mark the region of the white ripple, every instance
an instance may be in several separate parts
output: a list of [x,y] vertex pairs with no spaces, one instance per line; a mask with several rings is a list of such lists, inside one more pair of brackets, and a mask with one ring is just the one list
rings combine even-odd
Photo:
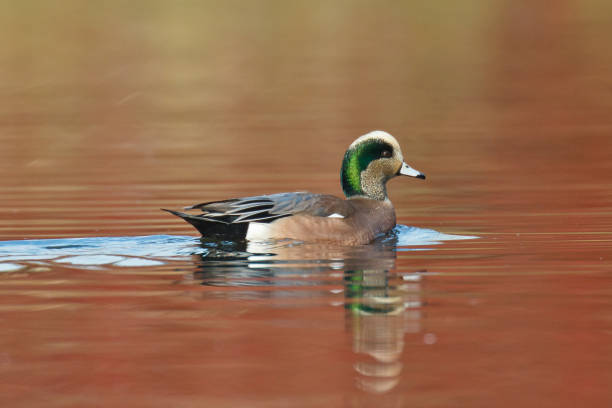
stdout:
[[24,268],[24,266],[19,264],[9,263],[0,263],[0,272],[12,272],[17,271],[23,268]]

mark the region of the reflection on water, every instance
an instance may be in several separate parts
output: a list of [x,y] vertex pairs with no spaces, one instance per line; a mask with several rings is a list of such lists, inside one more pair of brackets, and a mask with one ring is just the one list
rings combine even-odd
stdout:
[[[34,269],[50,272],[54,266],[78,267],[81,273],[89,269],[113,272],[124,270],[154,274],[161,265],[172,264],[180,274],[178,279],[168,282],[167,286],[202,287],[206,290],[184,292],[200,301],[221,300],[238,304],[260,300],[268,304],[278,301],[283,303],[272,307],[293,308],[336,308],[338,315],[344,315],[346,332],[349,336],[353,358],[351,363],[358,388],[372,394],[386,393],[396,387],[401,377],[405,334],[419,332],[421,300],[420,281],[422,276],[417,272],[396,272],[397,250],[430,250],[443,241],[472,238],[442,234],[432,230],[398,226],[392,233],[370,245],[349,247],[327,244],[314,244],[284,240],[272,242],[250,242],[210,241],[178,236],[153,236],[11,241],[0,242],[0,264],[6,272],[15,272],[24,281]],[[99,296],[100,292],[80,292],[78,296]],[[68,296],[67,292],[56,291],[51,296]]]
[[363,390],[374,393],[382,393],[391,390],[398,384],[402,370],[401,355],[404,348],[404,333],[417,333],[420,329],[420,310],[421,305],[420,284],[420,275],[403,275],[411,283],[403,283],[397,275],[392,275],[387,269],[366,269],[345,272],[345,287],[347,327],[351,330],[353,338],[353,351],[359,355],[354,366],[358,374],[357,385]]
[[[239,300],[279,297],[298,298],[302,297],[327,299],[331,296],[344,293],[344,300],[330,300],[329,305],[338,307],[343,306],[345,310],[346,330],[351,336],[352,350],[355,354],[353,366],[355,371],[357,387],[369,393],[384,393],[390,391],[399,383],[403,365],[401,361],[405,333],[419,333],[421,300],[420,283],[422,276],[418,273],[398,274],[395,270],[397,247],[400,240],[418,242],[415,237],[406,236],[406,230],[398,229],[405,233],[392,235],[371,245],[359,247],[345,247],[332,245],[280,243],[273,244],[259,243],[249,243],[244,253],[229,242],[211,258],[210,253],[196,255],[197,270],[186,278],[186,282],[224,288],[221,292],[209,291],[203,296]],[[336,289],[339,282],[343,283],[343,289]],[[425,234],[417,228],[415,235]],[[459,235],[449,238],[458,239]]]
[[181,259],[195,253],[202,253],[207,250],[198,246],[199,240],[192,237],[161,235],[153,236],[127,237],[103,237],[4,241],[0,241],[0,264],[11,261],[18,261],[22,263],[47,261],[59,264],[87,265],[142,266],[152,266],[162,264],[164,260]]
[[[234,258],[241,260],[246,259],[253,262],[253,268],[259,260],[265,260],[265,252],[278,253],[299,244],[301,250],[290,255],[296,259],[308,258],[310,252],[320,255],[323,247],[313,248],[307,245],[302,245],[298,242],[282,241],[275,243],[264,243],[252,242],[248,244],[228,241],[219,241],[205,242],[193,237],[164,235],[130,237],[103,237],[0,241],[0,271],[8,271],[20,269],[28,262],[97,266],[107,265],[128,267],[153,266],[176,260],[185,260],[191,255],[200,254],[212,261],[225,261]],[[417,246],[436,245],[444,241],[476,238],[471,236],[444,234],[433,230],[399,225],[382,241],[390,242],[402,246]],[[368,252],[370,246],[363,246],[367,249],[356,249],[355,253]]]

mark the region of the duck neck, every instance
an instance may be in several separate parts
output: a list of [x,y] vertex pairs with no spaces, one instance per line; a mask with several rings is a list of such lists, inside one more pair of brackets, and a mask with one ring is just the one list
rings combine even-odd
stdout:
[[341,181],[343,192],[347,198],[363,197],[383,201],[388,200],[386,188],[386,180],[372,174],[372,169],[368,168],[361,170],[357,161],[352,159],[353,156],[346,155],[343,161],[341,172]]

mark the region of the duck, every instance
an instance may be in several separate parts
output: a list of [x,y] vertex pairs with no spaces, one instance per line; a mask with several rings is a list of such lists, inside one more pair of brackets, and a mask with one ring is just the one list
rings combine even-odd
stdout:
[[399,143],[392,135],[384,131],[376,130],[359,137],[350,144],[343,157],[340,173],[340,179],[345,199],[331,195],[306,192],[291,192],[236,198],[202,203],[189,206],[183,209],[199,211],[195,214],[165,209],[161,209],[181,218],[196,228],[201,233],[202,238],[235,241],[263,241],[285,239],[310,242],[327,242],[350,246],[365,245],[393,229],[396,224],[395,210],[387,194],[386,182],[397,176],[408,176],[420,179],[427,178],[424,174],[405,163]]

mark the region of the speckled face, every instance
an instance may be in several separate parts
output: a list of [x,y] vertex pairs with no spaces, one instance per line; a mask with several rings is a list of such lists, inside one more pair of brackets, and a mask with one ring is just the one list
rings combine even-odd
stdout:
[[401,150],[396,140],[386,132],[376,131],[360,137],[351,144],[345,154],[341,171],[341,178],[343,190],[347,197],[358,196],[365,196],[381,200],[386,199],[385,182],[399,173],[402,167],[403,159]]

